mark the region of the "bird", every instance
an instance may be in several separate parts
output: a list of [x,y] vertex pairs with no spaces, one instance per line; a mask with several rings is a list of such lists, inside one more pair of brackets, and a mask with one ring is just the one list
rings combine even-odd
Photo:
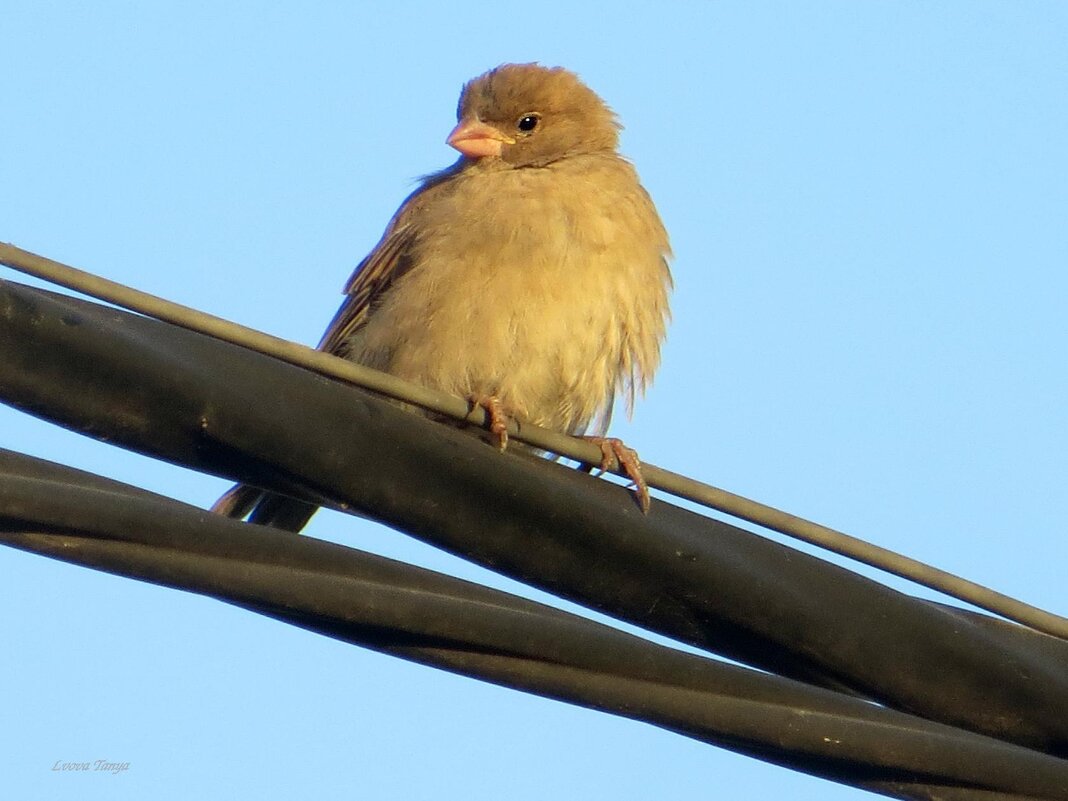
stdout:
[[[648,512],[649,496],[637,454],[617,439],[605,437],[617,396],[622,396],[629,414],[655,374],[670,315],[671,251],[667,232],[633,165],[618,153],[620,122],[608,105],[571,70],[529,63],[500,65],[467,82],[460,93],[456,124],[445,141],[461,155],[450,167],[424,177],[391,218],[379,242],[357,266],[344,287],[345,298],[317,347],[321,350],[461,398],[485,409],[491,436],[502,451],[508,444],[508,420],[589,438],[602,448],[601,470],[622,466],[633,482],[641,510]],[[316,507],[304,504],[288,525],[266,509],[294,501],[238,484],[217,502],[212,511],[299,530]]]

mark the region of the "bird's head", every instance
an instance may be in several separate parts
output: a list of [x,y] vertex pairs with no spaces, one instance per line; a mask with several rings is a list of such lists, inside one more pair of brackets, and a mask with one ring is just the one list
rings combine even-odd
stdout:
[[542,166],[572,155],[616,151],[620,126],[612,110],[574,74],[561,68],[548,68],[535,64],[505,64],[469,81],[462,91],[457,112],[458,123],[446,141],[469,159],[497,159],[513,167]]

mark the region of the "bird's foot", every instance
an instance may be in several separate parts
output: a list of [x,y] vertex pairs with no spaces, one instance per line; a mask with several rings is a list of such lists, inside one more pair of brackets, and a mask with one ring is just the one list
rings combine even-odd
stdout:
[[644,514],[648,514],[650,506],[650,496],[648,486],[642,474],[640,460],[636,451],[628,447],[618,438],[594,436],[586,436],[582,438],[599,446],[602,453],[602,460],[600,466],[601,472],[610,471],[615,472],[621,468],[626,475],[633,483],[633,490],[640,508]]
[[509,417],[504,410],[502,402],[499,397],[492,395],[476,394],[469,397],[469,401],[472,405],[472,412],[476,408],[482,408],[486,411],[489,431],[496,438],[498,450],[502,452],[506,449],[508,442],[508,429]]

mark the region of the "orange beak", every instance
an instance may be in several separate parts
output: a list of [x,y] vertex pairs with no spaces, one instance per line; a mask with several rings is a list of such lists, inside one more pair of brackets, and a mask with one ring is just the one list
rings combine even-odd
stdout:
[[515,140],[506,136],[496,128],[476,119],[469,120],[465,119],[460,121],[448,136],[446,143],[464,155],[470,158],[493,157],[500,157],[503,144],[514,144]]

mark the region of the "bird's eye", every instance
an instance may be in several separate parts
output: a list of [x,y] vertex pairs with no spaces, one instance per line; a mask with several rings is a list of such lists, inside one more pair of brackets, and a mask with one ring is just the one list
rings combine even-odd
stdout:
[[529,133],[535,130],[539,123],[541,117],[537,114],[526,114],[519,118],[516,124],[518,130],[525,133]]

